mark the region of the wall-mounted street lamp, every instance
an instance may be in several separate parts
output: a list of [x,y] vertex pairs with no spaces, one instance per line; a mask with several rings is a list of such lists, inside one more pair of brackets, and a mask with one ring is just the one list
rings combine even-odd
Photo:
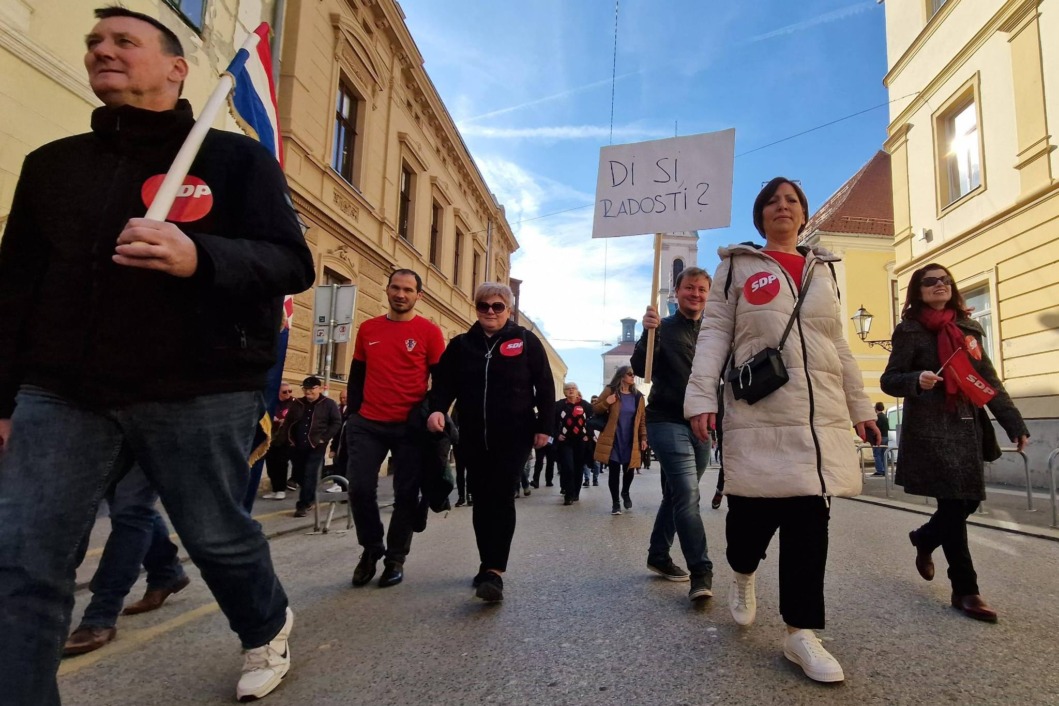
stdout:
[[892,351],[892,342],[888,339],[870,340],[866,339],[869,335],[874,316],[861,305],[852,318],[856,332],[859,338],[870,346],[874,346],[878,345],[888,351]]

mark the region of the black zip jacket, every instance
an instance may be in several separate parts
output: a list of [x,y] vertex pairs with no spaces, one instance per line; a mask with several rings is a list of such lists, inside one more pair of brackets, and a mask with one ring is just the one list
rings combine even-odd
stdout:
[[[129,107],[95,109],[92,115],[92,132],[51,142],[26,156],[0,250],[0,307],[6,318],[0,330],[0,418],[10,417],[19,385],[36,384],[87,406],[115,406],[149,400],[177,400],[204,394],[261,389],[274,358],[283,295],[305,291],[314,281],[312,256],[306,245],[279,164],[264,147],[246,136],[211,129],[189,173],[206,184],[213,205],[195,220],[176,223],[196,244],[199,268],[190,279],[112,263],[116,239],[129,219],[146,215],[142,187],[150,177],[165,174],[194,122],[190,104],[182,100],[174,110],[158,112]],[[203,203],[198,195],[187,202]]]
[[322,396],[314,403],[309,403],[303,398],[295,399],[290,412],[296,415],[296,421],[286,424],[288,439],[291,446],[298,446],[297,433],[298,425],[304,422],[307,413],[309,427],[308,438],[310,447],[314,449],[325,447],[338,433],[342,426],[343,421],[337,403],[329,398]]
[[543,343],[532,333],[510,321],[495,335],[487,338],[479,323],[475,323],[466,334],[460,334],[450,341],[435,370],[428,399],[431,411],[447,412],[455,400],[462,444],[483,444],[488,448],[491,444],[522,443],[535,434],[551,434],[555,386]]
[[[690,320],[678,311],[670,316],[663,318],[656,330],[652,382],[652,386],[646,409],[647,423],[662,422],[688,423],[684,416],[684,399],[693,361],[701,320]],[[647,345],[647,331],[645,330],[636,344],[630,363],[636,375],[642,377],[645,372]]]

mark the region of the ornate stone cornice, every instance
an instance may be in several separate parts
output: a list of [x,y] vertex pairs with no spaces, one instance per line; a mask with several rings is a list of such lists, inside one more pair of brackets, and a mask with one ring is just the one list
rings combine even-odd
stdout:
[[82,70],[76,71],[58,56],[25,35],[17,31],[5,23],[0,21],[0,47],[5,49],[18,58],[94,108],[101,104],[92,91]]

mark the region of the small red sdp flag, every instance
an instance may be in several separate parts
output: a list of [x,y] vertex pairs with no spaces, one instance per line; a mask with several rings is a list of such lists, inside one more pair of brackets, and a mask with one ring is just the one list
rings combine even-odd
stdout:
[[945,365],[947,375],[952,375],[961,391],[976,407],[983,407],[997,394],[995,389],[990,386],[975,369],[970,360],[968,352],[965,348],[959,348]]

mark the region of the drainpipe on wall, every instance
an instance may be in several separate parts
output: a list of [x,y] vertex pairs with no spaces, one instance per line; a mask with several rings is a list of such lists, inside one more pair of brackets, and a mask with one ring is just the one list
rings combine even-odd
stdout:
[[273,12],[273,19],[272,23],[273,33],[273,37],[271,45],[271,53],[273,61],[273,81],[277,94],[278,100],[281,57],[281,51],[285,20],[285,0],[276,0]]

